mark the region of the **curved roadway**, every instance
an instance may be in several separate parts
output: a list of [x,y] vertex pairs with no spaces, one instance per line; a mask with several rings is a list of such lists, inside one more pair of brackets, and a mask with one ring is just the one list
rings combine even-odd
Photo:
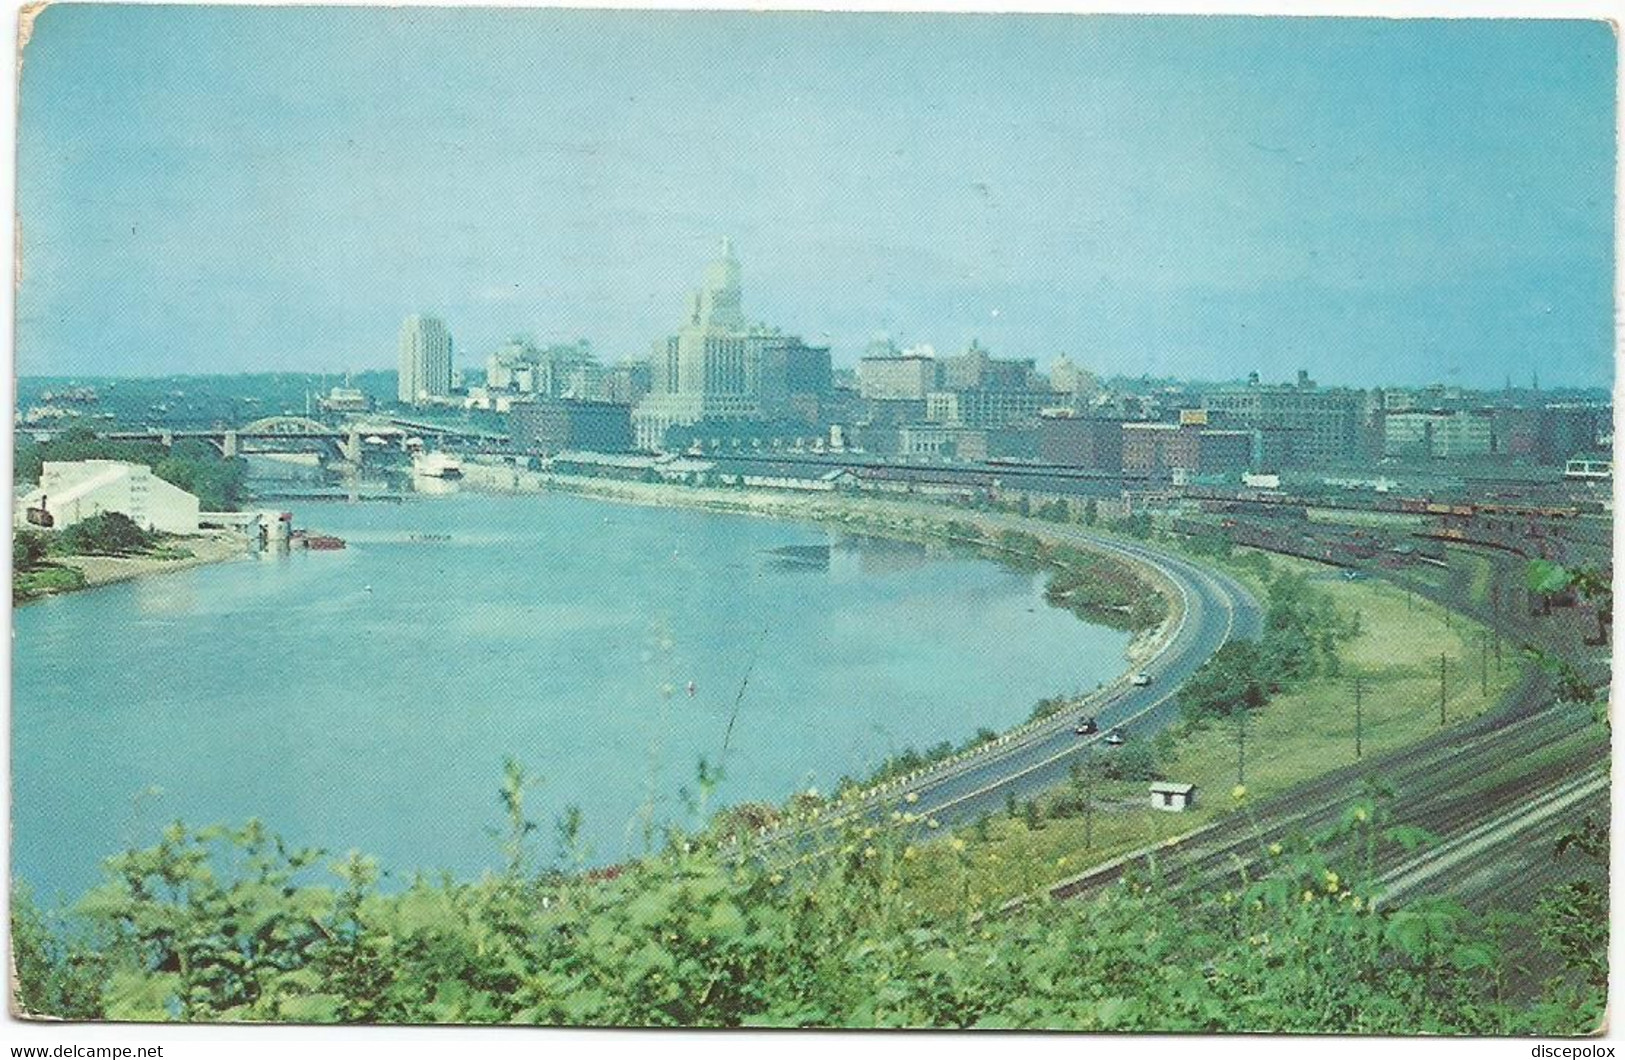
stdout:
[[[926,770],[902,783],[894,783],[847,811],[860,816],[875,816],[908,798],[907,811],[944,826],[973,819],[1004,807],[1009,797],[1024,798],[1067,781],[1074,763],[1086,755],[1114,753],[1104,738],[1118,728],[1132,741],[1147,740],[1179,718],[1176,694],[1180,686],[1227,640],[1255,638],[1262,628],[1262,611],[1253,596],[1234,579],[1153,547],[1105,538],[1077,529],[1044,526],[1042,536],[1118,556],[1156,569],[1176,590],[1182,606],[1177,627],[1158,653],[1139,668],[1153,677],[1150,686],[1135,687],[1126,678],[1036,726],[1021,731],[964,758]],[[1091,714],[1098,720],[1099,733],[1085,737],[1073,732],[1081,714]],[[993,518],[991,525],[1032,532],[1031,522]],[[806,829],[772,835],[768,842],[800,839],[804,851]],[[825,827],[848,816],[841,814],[819,823]]]

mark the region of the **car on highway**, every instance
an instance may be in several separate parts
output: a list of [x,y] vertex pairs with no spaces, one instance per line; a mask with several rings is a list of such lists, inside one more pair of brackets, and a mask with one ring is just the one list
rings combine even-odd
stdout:
[[1074,730],[1076,735],[1092,735],[1098,732],[1098,725],[1094,717],[1085,717],[1081,718]]
[[1131,680],[1131,684],[1137,687],[1142,687],[1149,686],[1152,682],[1152,677],[1148,672],[1140,671],[1132,675]]
[[1105,739],[1105,743],[1112,746],[1120,746],[1126,743],[1126,737],[1120,729],[1114,729]]

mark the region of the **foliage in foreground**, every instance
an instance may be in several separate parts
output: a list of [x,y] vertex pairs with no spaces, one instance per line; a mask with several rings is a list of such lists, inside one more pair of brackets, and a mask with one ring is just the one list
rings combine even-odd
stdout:
[[[1566,949],[1596,945],[1559,918],[1543,936],[1568,971],[1531,1004],[1503,1000],[1507,933],[1444,900],[1377,911],[1371,885],[1342,873],[1311,843],[1260,851],[1255,877],[1231,890],[1175,904],[1153,877],[1120,887],[1098,902],[985,915],[968,907],[948,918],[922,912],[901,882],[915,851],[904,842],[856,825],[836,836],[834,854],[794,871],[767,866],[760,857],[673,835],[666,851],[612,873],[533,872],[522,774],[512,768],[502,794],[511,819],[505,872],[470,883],[419,878],[403,891],[382,893],[375,863],[354,853],[336,862],[313,850],[292,850],[255,823],[238,830],[169,828],[157,845],[110,859],[107,878],[68,918],[49,918],[19,894],[12,921],[22,1001],[32,1011],[73,1018],[717,1026],[1016,1027],[1127,1031],[1274,1031],[1384,1033],[1583,1033],[1597,1026],[1605,994],[1590,963]],[[1374,805],[1352,807],[1336,844],[1357,849],[1386,841]],[[325,865],[338,881],[329,887],[308,881]],[[969,864],[963,840],[953,839],[962,878]],[[559,829],[566,859],[575,829],[567,823]]]

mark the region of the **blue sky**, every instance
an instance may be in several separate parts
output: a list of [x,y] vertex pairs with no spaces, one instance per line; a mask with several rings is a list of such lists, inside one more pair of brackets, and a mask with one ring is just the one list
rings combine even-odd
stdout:
[[399,320],[422,310],[445,317],[464,361],[478,361],[509,332],[592,340],[607,359],[641,354],[673,327],[719,237],[733,236],[744,264],[746,310],[755,318],[834,344],[837,363],[851,363],[874,332],[952,352],[975,336],[1000,355],[1072,359],[1102,373],[1284,378],[1302,366],[1326,382],[1498,384],[1538,368],[1543,384],[1606,384],[1612,379],[1614,36],[1603,22],[643,13],[487,10],[116,7],[48,7],[24,56],[17,188],[24,246],[16,363],[21,374],[298,370],[392,365]]

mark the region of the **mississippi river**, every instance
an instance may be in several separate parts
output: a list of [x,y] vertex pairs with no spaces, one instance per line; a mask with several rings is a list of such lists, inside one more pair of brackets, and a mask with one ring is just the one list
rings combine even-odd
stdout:
[[709,807],[832,788],[842,775],[864,776],[890,754],[1021,722],[1041,696],[1087,690],[1123,670],[1127,634],[1086,624],[1042,601],[1043,577],[910,544],[851,536],[824,527],[681,509],[636,507],[563,495],[450,496],[388,504],[300,505],[298,522],[348,539],[349,548],[204,567],[49,600],[15,611],[13,739],[13,870],[44,899],[76,895],[97,881],[100,859],[131,844],[148,844],[175,818],[197,825],[259,817],[294,844],[371,853],[397,883],[418,869],[470,876],[501,867],[499,785],[508,755],[542,779],[526,803],[540,823],[539,854],[553,855],[553,820],[569,805],[580,807],[589,861],[603,864],[641,852],[648,823],[690,823],[681,796],[702,756],[725,771]]

